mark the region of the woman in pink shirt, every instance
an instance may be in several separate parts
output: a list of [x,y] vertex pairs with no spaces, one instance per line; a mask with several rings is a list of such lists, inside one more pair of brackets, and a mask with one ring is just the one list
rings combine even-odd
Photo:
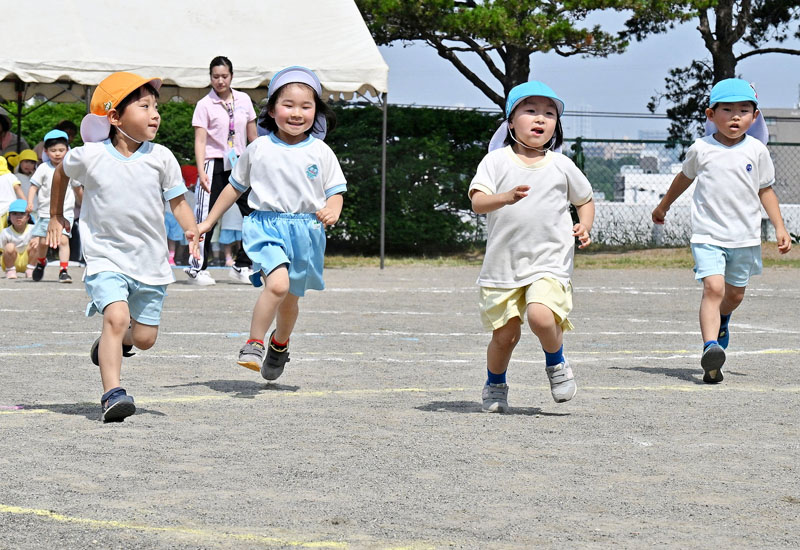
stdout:
[[[231,61],[222,55],[213,59],[210,64],[210,78],[212,90],[197,103],[192,120],[195,133],[195,154],[198,171],[198,184],[195,191],[196,199],[195,217],[198,223],[204,220],[221,192],[228,182],[232,166],[244,151],[247,144],[257,138],[256,114],[249,95],[231,88],[233,70]],[[189,267],[185,269],[189,284],[211,285],[216,283],[206,270],[211,250],[210,243],[201,242],[200,246],[203,262],[192,258]],[[241,248],[229,275],[235,280],[249,285],[252,263]],[[253,211],[247,204],[247,192],[238,199],[237,204],[244,218]]]

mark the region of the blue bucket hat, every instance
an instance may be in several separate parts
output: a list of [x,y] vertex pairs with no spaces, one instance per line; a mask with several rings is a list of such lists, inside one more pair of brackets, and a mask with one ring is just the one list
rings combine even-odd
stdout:
[[44,136],[43,141],[46,142],[49,140],[57,139],[61,138],[69,142],[69,137],[67,133],[61,130],[55,129],[50,131]]
[[489,144],[489,152],[503,147],[510,130],[509,128],[508,121],[516,106],[527,97],[538,96],[552,99],[556,106],[559,119],[563,114],[565,104],[550,87],[539,81],[531,81],[515,86],[509,93],[506,103],[505,115],[506,119],[501,124],[492,137]]
[[16,199],[10,203],[8,211],[10,213],[26,213],[27,204],[26,200],[20,199]]
[[723,102],[730,103],[744,101],[750,101],[758,104],[757,94],[751,84],[743,79],[733,78],[722,80],[713,86],[710,96],[710,105],[712,106],[718,103]]
[[[300,83],[305,84],[313,89],[317,97],[322,97],[322,87],[319,79],[314,72],[305,67],[299,66],[291,66],[281,70],[273,76],[268,85],[268,99],[280,88],[285,85],[291,83]],[[311,134],[318,139],[324,139],[327,132],[327,121],[324,114],[317,112]]]

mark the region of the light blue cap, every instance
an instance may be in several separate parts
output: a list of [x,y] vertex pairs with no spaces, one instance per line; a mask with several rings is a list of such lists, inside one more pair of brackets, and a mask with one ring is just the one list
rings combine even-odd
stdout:
[[61,138],[69,142],[69,137],[66,132],[61,130],[55,129],[50,131],[44,136],[43,141],[45,142],[49,140]]
[[[312,88],[318,97],[322,98],[322,88],[320,80],[313,71],[305,67],[299,66],[290,66],[281,70],[273,76],[268,85],[268,98],[270,98],[278,89],[287,84],[292,83],[300,83],[305,84]],[[327,121],[323,113],[317,112],[312,130],[312,135],[319,139],[324,139],[327,132]]]
[[712,106],[721,102],[730,103],[744,101],[750,101],[758,104],[757,94],[750,83],[742,79],[735,78],[731,78],[720,81],[712,87],[710,98],[710,105]]
[[16,199],[10,203],[8,210],[9,213],[26,213],[27,204],[26,200],[22,199]]
[[506,104],[506,118],[510,117],[511,114],[518,103],[528,97],[535,96],[547,97],[553,100],[556,104],[559,118],[563,115],[564,107],[564,103],[549,86],[539,81],[530,81],[525,83],[518,85],[511,89]]

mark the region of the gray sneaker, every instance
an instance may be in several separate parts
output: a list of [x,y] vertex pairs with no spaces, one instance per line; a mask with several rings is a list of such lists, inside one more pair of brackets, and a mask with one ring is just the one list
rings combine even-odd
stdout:
[[248,341],[241,349],[239,353],[238,364],[251,370],[260,371],[265,352],[264,345],[257,342],[248,343]]
[[725,361],[725,350],[718,344],[711,344],[704,351],[701,358],[701,365],[704,371],[703,382],[711,384],[715,384],[723,381],[722,367]]
[[549,379],[551,390],[551,394],[556,402],[565,402],[571,400],[576,393],[577,389],[572,370],[565,358],[564,362],[551,366],[546,367],[546,372]]
[[267,380],[275,380],[281,376],[284,371],[285,364],[289,361],[288,341],[286,346],[282,347],[276,346],[273,342],[273,337],[276,331],[273,331],[268,338],[268,347],[266,357],[260,370],[262,377]]
[[507,399],[508,393],[508,385],[504,383],[499,384],[485,384],[482,391],[482,409],[484,412],[501,413],[507,412],[509,408]]

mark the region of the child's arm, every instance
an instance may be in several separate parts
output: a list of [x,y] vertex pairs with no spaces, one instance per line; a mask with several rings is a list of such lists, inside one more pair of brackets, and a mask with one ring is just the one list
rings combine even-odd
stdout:
[[200,235],[207,233],[219,219],[236,201],[242,193],[229,183],[220,194],[211,210],[208,214],[205,220],[197,225]]
[[527,196],[530,186],[524,185],[516,187],[508,192],[489,195],[479,190],[474,190],[471,195],[471,199],[473,211],[479,214],[483,214],[497,210],[503,206],[513,204]]
[[194,214],[182,194],[169,200],[171,210],[176,219],[184,232],[189,245],[189,253],[198,260],[203,260],[202,256],[200,256],[198,246],[201,233],[199,232],[198,227],[195,221]]
[[56,168],[52,178],[52,183],[50,209],[50,220],[48,226],[46,244],[52,248],[58,248],[61,235],[64,228],[69,232],[70,223],[63,215],[63,209],[66,191],[69,184],[69,177],[64,173],[63,164],[59,164]]
[[26,200],[26,198],[22,190],[22,186],[18,181],[17,183],[13,185],[13,186],[15,193],[19,199]]
[[772,223],[775,228],[779,253],[783,254],[789,252],[791,248],[791,239],[786,229],[783,221],[777,196],[771,186],[759,190],[759,198]]
[[576,206],[579,222],[573,226],[573,236],[578,238],[581,244],[579,246],[580,249],[586,248],[591,242],[590,234],[595,215],[595,206],[593,200],[590,200],[582,205]]
[[38,186],[31,183],[28,193],[26,211],[26,213],[31,214],[33,210],[35,198],[38,191]]
[[73,187],[73,191],[75,195],[76,201],[76,206],[81,206],[82,204],[84,190],[82,185],[79,185],[81,186]]
[[652,212],[652,221],[657,224],[663,224],[667,213],[670,207],[688,188],[694,180],[687,177],[683,172],[679,172],[673,180],[667,192],[658,205]]
[[316,212],[316,216],[319,221],[325,225],[328,226],[334,225],[338,220],[342,210],[343,204],[343,197],[340,192],[329,197],[328,198],[324,207]]

